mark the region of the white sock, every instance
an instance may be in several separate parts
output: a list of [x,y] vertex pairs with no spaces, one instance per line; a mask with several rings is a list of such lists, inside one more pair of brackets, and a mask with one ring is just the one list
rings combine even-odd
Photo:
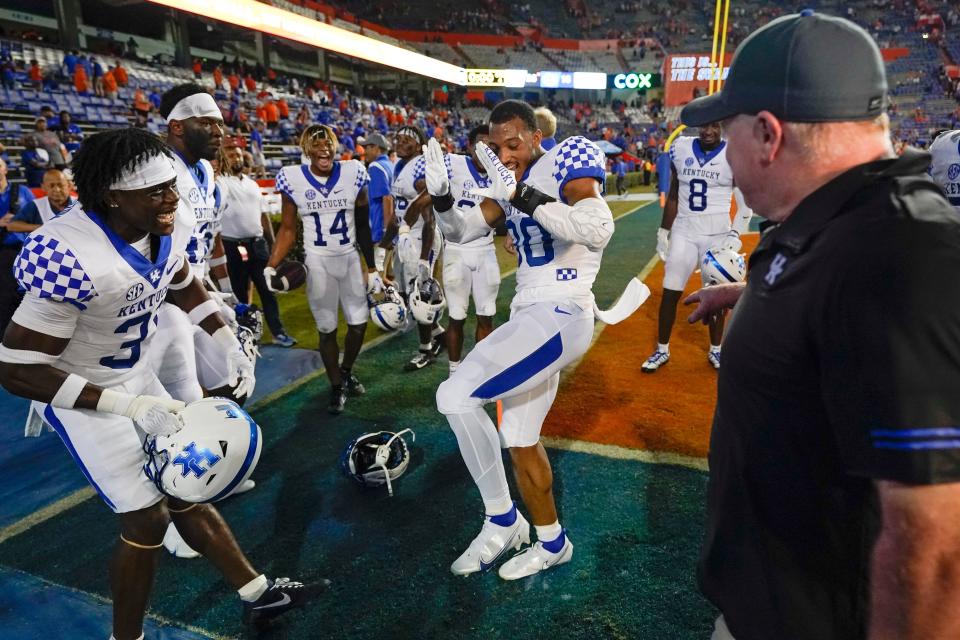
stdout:
[[503,463],[499,437],[491,419],[481,407],[470,412],[446,415],[448,421],[457,439],[461,454],[468,469],[481,494],[487,515],[499,515],[508,511],[513,507]]
[[720,353],[721,351],[721,346],[719,345],[711,345],[710,348],[710,352],[713,353]]
[[268,587],[268,582],[265,575],[261,574],[239,589],[238,593],[241,599],[246,602],[253,602],[260,598],[266,591]]
[[427,342],[429,343],[419,345],[419,350],[422,351],[428,351],[432,348],[432,343]]
[[539,525],[535,525],[537,539],[543,542],[547,542],[558,539],[562,532],[562,527],[557,520],[553,524],[541,526]]
[[460,363],[460,361],[456,361],[450,360],[449,363],[449,373],[452,374],[456,371]]
[[666,343],[662,344],[658,343],[657,348],[657,350],[665,353],[669,354],[669,343]]

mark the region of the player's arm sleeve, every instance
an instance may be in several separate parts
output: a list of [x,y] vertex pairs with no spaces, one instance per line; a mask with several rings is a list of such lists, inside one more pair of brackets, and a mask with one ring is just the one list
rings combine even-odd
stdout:
[[843,269],[828,282],[818,326],[814,331],[822,377],[822,394],[845,467],[851,475],[910,484],[931,484],[960,481],[960,394],[956,388],[960,375],[960,297],[950,294],[956,290],[955,275],[960,269],[960,244],[955,233],[945,233],[942,225],[912,223],[908,226],[888,224],[886,237],[863,237],[860,246],[871,247],[870,252],[857,252],[844,260]]
[[533,214],[533,218],[553,236],[566,241],[582,245],[593,251],[600,251],[607,245],[614,231],[614,223],[612,214],[605,200],[599,197],[588,197],[577,200],[572,206],[559,202],[551,202],[538,206]]
[[466,243],[486,236],[503,218],[503,210],[499,204],[489,199],[483,200],[479,206],[459,207],[454,204],[452,196],[443,204],[434,203],[435,218],[438,225],[445,238],[455,243]]

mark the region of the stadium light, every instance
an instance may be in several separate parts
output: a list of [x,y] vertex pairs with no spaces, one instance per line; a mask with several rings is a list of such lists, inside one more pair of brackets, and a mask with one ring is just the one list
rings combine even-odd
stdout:
[[245,28],[270,34],[346,55],[462,86],[466,84],[466,72],[463,68],[399,47],[253,0],[148,0],[151,2]]

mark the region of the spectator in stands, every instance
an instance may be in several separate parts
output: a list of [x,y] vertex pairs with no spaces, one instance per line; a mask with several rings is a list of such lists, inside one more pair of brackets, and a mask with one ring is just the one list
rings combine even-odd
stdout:
[[145,127],[150,113],[153,109],[153,104],[148,100],[144,91],[142,88],[137,88],[134,94],[133,105],[133,110],[136,118],[135,122],[135,126],[141,127]]
[[213,77],[214,87],[215,91],[223,89],[223,75],[222,68],[218,63],[214,68],[213,73]]
[[54,112],[53,106],[48,105],[42,106],[38,117],[44,118],[46,120],[48,129],[55,130],[60,124],[58,116]]
[[555,138],[557,127],[557,122],[556,117],[547,107],[539,107],[534,112],[538,127],[542,131],[543,138],[541,145],[544,150],[549,150],[556,146],[557,142]]
[[43,73],[38,61],[35,59],[31,59],[30,64],[30,68],[28,72],[28,78],[33,89],[38,91],[42,89],[43,77]]
[[265,103],[262,105],[263,111],[263,118],[266,122],[267,127],[272,131],[276,130],[279,124],[280,112],[276,103],[274,102],[272,94],[267,96]]
[[394,201],[390,190],[394,177],[394,167],[386,154],[389,148],[389,143],[380,133],[374,132],[366,137],[362,143],[365,162],[370,180],[368,189],[370,225],[377,271],[383,272],[385,268],[385,249],[377,246],[383,236],[386,219],[392,219],[394,214]]
[[67,163],[66,159],[68,155],[65,147],[56,132],[50,130],[47,119],[43,117],[36,118],[33,136],[37,141],[39,147],[45,150],[49,158],[49,166],[58,169],[64,169]]
[[240,91],[240,78],[235,71],[231,70],[230,74],[228,76],[228,81],[231,93],[231,94],[235,95],[239,95]]
[[202,77],[202,66],[201,62],[199,58],[195,58],[192,63],[192,68],[195,79],[200,80]]
[[626,192],[625,185],[626,167],[621,155],[617,155],[613,160],[612,171],[616,178],[616,184],[617,196],[621,195]]
[[11,232],[28,234],[48,222],[74,202],[70,195],[71,185],[64,172],[56,169],[46,170],[41,187],[45,195],[22,205],[17,213],[7,225],[7,230]]
[[253,168],[255,177],[266,178],[265,157],[263,148],[264,142],[264,122],[259,119],[249,137],[249,150],[253,159]]
[[162,97],[160,89],[156,87],[153,87],[148,97],[149,102],[153,105],[153,110],[158,110],[162,99]]
[[290,113],[289,106],[284,97],[280,97],[276,102],[276,106],[278,110],[279,114],[279,118],[285,120],[289,119]]
[[113,70],[113,74],[119,87],[127,87],[129,83],[129,78],[126,69],[122,66],[121,61],[117,58]]
[[308,125],[312,123],[312,115],[307,104],[303,104],[297,114],[295,124],[298,134],[302,132]]
[[2,79],[2,84],[5,89],[10,90],[14,90],[16,87],[14,72],[15,68],[12,60],[4,60],[0,69],[0,79]]
[[69,111],[65,110],[61,110],[59,117],[59,122],[56,131],[63,145],[70,151],[70,144],[75,144],[79,145],[83,138],[83,133],[79,126],[72,122],[72,117]]
[[89,60],[93,81],[95,96],[104,97],[104,69],[101,63],[96,59],[91,56]]
[[66,76],[71,77],[73,76],[78,59],[78,50],[72,50],[64,55],[63,64],[64,71]]
[[20,250],[22,239],[17,234],[9,233],[6,228],[8,224],[21,207],[35,198],[28,186],[11,184],[7,179],[7,163],[0,159],[0,335],[2,335],[21,299],[17,283],[13,275],[13,264]]
[[25,136],[23,142],[25,149],[21,155],[21,162],[28,188],[39,188],[42,183],[43,175],[50,166],[49,157],[46,151],[42,149],[38,149],[38,142],[34,135],[30,134]]
[[[274,295],[267,286],[263,273],[270,255],[270,247],[275,240],[272,224],[268,216],[262,210],[262,196],[259,185],[244,173],[244,151],[235,142],[229,146],[225,145],[218,155],[219,170],[216,180],[221,196],[220,210],[222,227],[221,231],[229,275],[234,293],[241,303],[248,303],[251,280],[257,290],[263,309],[265,319],[276,344],[291,348],[296,342],[287,335],[280,318],[279,307]],[[240,247],[245,251],[245,257],[241,254]]]
[[83,96],[89,95],[88,75],[85,66],[79,58],[77,62],[74,66],[73,80],[76,92],[80,95]]
[[254,93],[256,90],[256,82],[252,75],[248,72],[244,78],[243,85],[248,93]]
[[102,80],[104,96],[112,100],[118,98],[118,84],[114,72],[114,67],[111,66],[103,76]]

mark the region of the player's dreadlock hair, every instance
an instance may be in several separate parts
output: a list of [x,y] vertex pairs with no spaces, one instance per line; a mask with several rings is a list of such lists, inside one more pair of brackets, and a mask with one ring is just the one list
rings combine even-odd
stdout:
[[300,148],[305,154],[309,155],[309,149],[318,142],[325,139],[331,141],[333,153],[337,153],[339,142],[337,137],[332,128],[326,125],[318,124],[314,124],[305,128],[300,138]]
[[489,119],[489,124],[502,124],[516,118],[520,118],[530,132],[538,131],[538,127],[533,107],[522,101],[513,99],[509,99],[500,102],[493,109],[490,114]]
[[178,102],[187,97],[193,95],[207,92],[204,88],[194,83],[185,83],[173,87],[167,91],[162,95],[160,105],[158,110],[161,116],[166,119],[172,111]]
[[73,161],[74,182],[77,188],[79,199],[84,209],[100,212],[106,211],[107,206],[105,198],[111,184],[118,180],[123,172],[132,168],[144,159],[161,154],[170,156],[170,152],[166,144],[157,137],[144,129],[131,128],[113,129],[95,134],[84,140]]
[[489,135],[489,125],[485,123],[477,126],[470,130],[468,134],[468,141],[471,146],[476,143],[477,139],[480,135]]

